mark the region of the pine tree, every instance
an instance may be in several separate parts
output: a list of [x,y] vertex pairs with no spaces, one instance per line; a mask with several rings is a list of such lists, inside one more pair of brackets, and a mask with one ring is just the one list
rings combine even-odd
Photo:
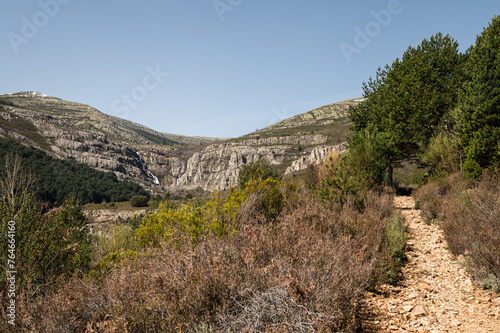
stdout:
[[461,69],[464,57],[459,53],[458,43],[448,35],[444,36],[439,32],[428,40],[424,39],[418,47],[409,47],[400,60],[396,59],[392,64],[378,69],[375,79],[370,78],[368,82],[363,84],[364,96],[366,100],[352,110],[350,117],[354,124],[354,129],[356,133],[366,128],[372,128],[384,135],[387,139],[389,144],[385,158],[388,171],[388,183],[392,185],[392,168],[401,160],[407,158],[419,150],[419,146],[425,146],[436,130],[447,126],[444,120],[447,113],[457,105],[457,89],[461,83]]
[[458,116],[458,133],[461,145],[465,152],[466,158],[464,165],[464,174],[468,176],[477,177],[481,175],[483,168],[500,166],[500,17],[496,16],[482,34],[477,37],[476,43],[471,50],[464,72],[468,80],[463,85],[463,93],[460,98]]

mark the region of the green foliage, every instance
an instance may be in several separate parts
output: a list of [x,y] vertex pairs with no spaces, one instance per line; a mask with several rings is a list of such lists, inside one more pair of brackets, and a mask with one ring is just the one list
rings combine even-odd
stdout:
[[158,245],[162,240],[171,238],[178,239],[187,236],[191,239],[195,240],[201,236],[207,223],[200,206],[187,203],[178,209],[168,207],[165,203],[161,203],[157,213],[148,214],[143,218],[141,226],[134,233],[141,244],[147,244]]
[[384,159],[389,148],[385,135],[378,132],[376,129],[366,128],[355,133],[348,141],[348,151],[341,156],[337,153],[331,154],[325,164],[325,168],[326,174],[322,177],[318,191],[320,197],[331,202],[337,202],[344,204],[349,201],[362,205],[363,198],[359,194],[363,191],[382,184],[384,180],[384,173],[387,165]]
[[281,177],[277,171],[270,164],[266,159],[262,159],[247,164],[240,170],[238,182],[240,189],[244,189],[246,185],[250,180],[255,179],[255,180],[259,179],[264,180],[270,178],[277,180],[281,180]]
[[390,147],[384,133],[380,133],[375,129],[366,128],[355,133],[348,141],[348,151],[345,156],[345,162],[349,170],[357,175],[364,184],[372,186],[382,184],[384,180],[384,173],[388,162],[384,160]]
[[94,264],[101,262],[104,257],[111,253],[130,250],[134,251],[138,249],[136,238],[135,240],[133,229],[128,225],[116,225],[110,228],[109,235],[95,235],[94,242],[93,256],[92,260]]
[[282,211],[285,205],[285,197],[283,193],[286,190],[288,196],[286,199],[291,200],[294,194],[298,190],[293,186],[286,186],[280,181],[268,177],[266,180],[250,180],[246,185],[242,193],[246,198],[239,212],[240,218],[244,223],[252,223],[249,221],[258,221],[261,223],[265,224],[274,222]]
[[405,220],[402,216],[394,216],[389,222],[386,229],[388,244],[389,242],[389,252],[395,262],[396,266],[400,266],[403,265],[406,259],[405,248],[406,247]]
[[213,193],[206,204],[189,202],[178,208],[166,202],[160,203],[158,211],[148,214],[143,218],[141,226],[135,231],[135,235],[142,245],[152,244],[157,245],[163,240],[172,239],[178,241],[186,238],[193,242],[197,242],[202,236],[224,237],[234,235],[239,228],[241,223],[249,219],[262,218],[265,223],[273,222],[280,213],[285,205],[285,200],[281,190],[282,185],[280,181],[269,178],[263,181],[252,179],[246,183],[244,190],[230,189],[228,194],[224,197],[217,191]]
[[330,202],[334,203],[336,202],[342,205],[350,201],[359,199],[357,196],[363,185],[360,177],[359,177],[349,169],[345,159],[341,158],[337,153],[333,155],[329,156],[328,160],[325,164],[327,174],[321,180],[318,192],[321,198]]
[[495,167],[500,166],[500,85],[500,58],[497,53],[500,46],[500,17],[496,16],[489,25],[477,38],[476,43],[470,52],[464,71],[468,80],[463,86],[463,93],[460,98],[458,117],[458,132],[461,145],[466,153],[466,160],[464,164],[464,175],[476,178],[480,176],[482,168]]
[[358,132],[366,128],[371,127],[384,134],[390,149],[386,149],[384,161],[389,169],[389,178],[393,177],[391,171],[395,162],[408,157],[418,150],[420,144],[426,145],[428,140],[437,129],[448,127],[446,114],[457,104],[457,88],[461,81],[461,70],[464,57],[458,52],[458,43],[448,36],[438,33],[428,40],[424,39],[418,47],[409,47],[400,60],[396,59],[391,66],[386,65],[383,69],[379,68],[374,79],[370,78],[368,82],[363,83],[364,96],[366,100],[351,110],[350,117],[354,125],[354,130]]
[[135,195],[130,198],[130,205],[133,207],[147,207],[149,202],[149,198],[147,196],[141,195]]
[[445,177],[453,173],[460,171],[460,152],[457,141],[449,136],[444,134],[438,134],[432,138],[420,157],[420,162],[429,167],[429,173],[434,177],[440,178],[441,177]]
[[[68,278],[80,272],[85,272],[90,268],[91,242],[88,230],[86,226],[87,219],[82,212],[79,204],[74,195],[70,196],[68,200],[64,202],[61,208],[43,214],[40,206],[30,194],[23,203],[17,212],[13,211],[6,201],[0,201],[0,233],[2,240],[0,244],[0,262],[7,263],[7,222],[13,220],[16,226],[15,241],[16,247],[15,258],[19,291],[28,288],[32,288],[31,292],[35,294],[39,287],[51,285],[60,278]],[[0,289],[5,290],[5,270],[1,270],[0,275]]]
[[[5,157],[10,152],[16,152],[21,158],[21,164],[24,169],[30,171],[35,174],[37,181],[35,185],[37,199],[52,205],[57,202],[61,203],[69,196],[72,191],[75,191],[76,197],[81,204],[108,202],[116,202],[127,201],[134,195],[144,195],[149,197],[149,194],[137,184],[127,181],[119,181],[116,175],[112,172],[103,172],[95,170],[86,165],[77,162],[73,160],[60,160],[52,157],[40,150],[30,147],[26,147],[13,141],[9,140],[0,139],[0,166],[5,164]],[[3,176],[4,169],[0,169],[0,176]]]

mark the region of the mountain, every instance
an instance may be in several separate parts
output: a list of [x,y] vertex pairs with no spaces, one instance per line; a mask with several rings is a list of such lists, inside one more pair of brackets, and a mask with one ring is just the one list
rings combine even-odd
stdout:
[[21,109],[34,110],[41,112],[65,123],[70,124],[74,129],[99,132],[115,140],[141,144],[197,144],[214,141],[214,138],[192,137],[158,132],[139,124],[116,117],[105,114],[96,109],[84,104],[66,101],[37,92],[19,92],[19,93],[0,95],[0,100],[5,104],[14,106]]
[[340,138],[345,134],[350,123],[348,119],[349,107],[358,105],[364,99],[357,98],[326,105],[298,115],[285,119],[275,124],[262,129],[248,135],[245,137],[250,137],[259,136],[264,137],[275,136],[298,135],[304,135],[308,133],[312,133],[323,134],[331,137]]
[[349,107],[359,103],[359,99],[345,101],[324,106],[296,116],[242,137],[222,141],[213,138],[189,137],[158,132],[136,123],[105,114],[87,105],[67,101],[35,92],[22,92],[13,94],[0,95],[0,137],[10,138],[27,145],[36,147],[59,159],[72,159],[103,171],[112,171],[121,179],[129,179],[141,184],[153,194],[169,191],[201,189],[205,190],[224,189],[237,184],[239,171],[245,164],[265,157],[286,175],[290,175],[324,159],[331,150],[343,150],[343,143],[349,134],[349,121],[347,117]]

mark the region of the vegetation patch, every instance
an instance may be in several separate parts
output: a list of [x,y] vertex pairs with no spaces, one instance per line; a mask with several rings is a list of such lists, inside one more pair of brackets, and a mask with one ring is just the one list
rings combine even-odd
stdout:
[[[112,172],[104,172],[95,170],[86,165],[77,162],[73,160],[61,160],[53,158],[41,150],[25,146],[10,140],[0,139],[0,165],[5,165],[5,157],[9,153],[17,153],[21,158],[21,164],[24,169],[29,171],[34,174],[37,180],[35,185],[37,198],[41,201],[52,205],[57,202],[61,203],[68,197],[71,192],[75,191],[76,197],[81,204],[92,203],[128,201],[133,195],[144,195],[149,197],[149,194],[137,184],[127,181],[119,181],[116,175]],[[0,169],[0,176],[5,175],[5,169]]]

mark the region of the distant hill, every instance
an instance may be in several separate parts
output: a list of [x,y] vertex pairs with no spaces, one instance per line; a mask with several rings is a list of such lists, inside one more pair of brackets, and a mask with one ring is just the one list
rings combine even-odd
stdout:
[[286,175],[291,175],[325,159],[331,151],[345,149],[343,144],[350,133],[349,108],[358,104],[362,99],[353,99],[323,106],[295,116],[263,129],[238,138],[221,140],[210,138],[182,136],[158,132],[139,124],[105,114],[87,105],[67,101],[35,92],[21,92],[13,94],[0,95],[0,138],[11,139],[23,144],[41,149],[53,157],[72,160],[102,171],[113,171],[119,179],[131,180],[140,184],[151,193],[162,193],[169,191],[226,189],[237,184],[239,170],[248,163],[265,158]]
[[0,104],[14,106],[21,109],[34,110],[41,112],[63,122],[71,125],[74,129],[89,131],[96,131],[116,140],[129,142],[139,144],[160,144],[164,145],[175,144],[197,144],[215,141],[215,138],[197,137],[192,137],[158,132],[147,127],[127,120],[105,114],[94,108],[87,105],[63,100],[58,98],[49,96],[42,93],[29,91],[10,94],[0,95]]
[[135,183],[128,181],[119,181],[114,173],[98,171],[91,168],[74,160],[61,160],[50,156],[41,150],[31,147],[24,146],[12,140],[0,139],[0,176],[4,175],[5,158],[9,153],[16,154],[21,158],[21,164],[24,169],[35,175],[35,194],[40,201],[52,205],[56,203],[62,203],[69,195],[73,191],[81,204],[94,203],[128,201],[133,195],[149,195],[142,187]]
[[322,134],[333,138],[337,141],[343,141],[348,135],[348,128],[350,124],[348,117],[349,107],[358,105],[363,99],[357,98],[326,105],[298,115],[294,116],[262,129],[244,136],[245,137],[267,137],[293,135]]

